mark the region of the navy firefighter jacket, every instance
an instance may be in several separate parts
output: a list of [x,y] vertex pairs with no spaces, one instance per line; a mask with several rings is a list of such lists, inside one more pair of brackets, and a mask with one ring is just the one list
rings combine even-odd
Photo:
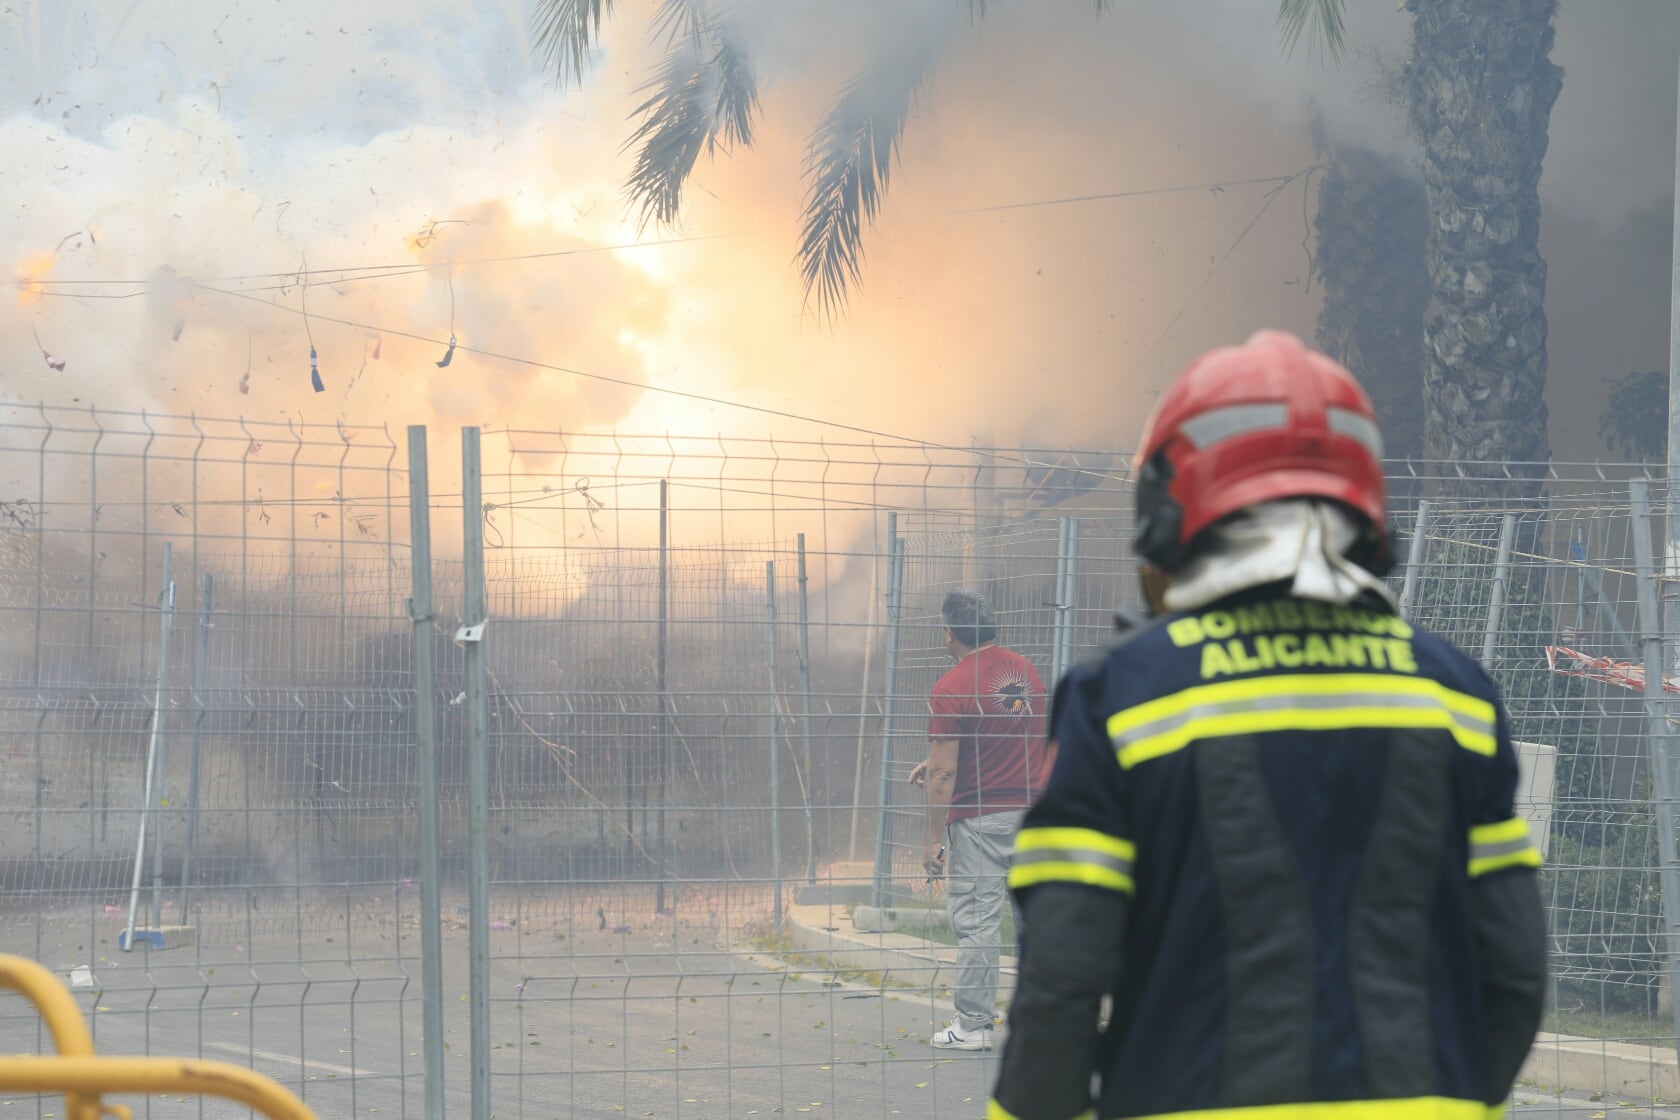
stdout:
[[[1266,592],[1159,619],[1058,685],[1051,720],[1059,757],[1046,789],[1019,831],[1009,882],[1025,912],[1024,954],[1000,1076],[988,1115],[994,1120],[1180,1116],[1232,1120],[1309,1116],[1316,1120],[1477,1120],[1498,1114],[1537,1029],[1544,985],[1545,929],[1534,872],[1541,858],[1513,804],[1519,770],[1496,689],[1479,667],[1447,643],[1406,623],[1382,605],[1337,607]],[[1098,1022],[1102,996],[1112,997],[1106,1027]]]

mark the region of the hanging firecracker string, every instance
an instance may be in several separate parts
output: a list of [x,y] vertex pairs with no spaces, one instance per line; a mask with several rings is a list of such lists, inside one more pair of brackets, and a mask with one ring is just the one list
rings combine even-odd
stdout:
[[61,359],[55,359],[51,353],[44,347],[32,322],[31,327],[32,334],[47,366],[56,372],[64,372],[68,361]]
[[450,335],[448,347],[444,356],[435,364],[439,368],[445,368],[450,365],[457,345],[455,330],[455,296],[453,284],[453,270],[451,266],[448,276],[448,282],[450,298]]
[[324,383],[319,372],[317,353],[313,340],[307,308],[307,294],[309,283],[306,256],[303,261],[300,288],[300,297],[302,317],[306,332],[306,337],[309,343],[310,373],[311,384],[315,393],[324,393]]

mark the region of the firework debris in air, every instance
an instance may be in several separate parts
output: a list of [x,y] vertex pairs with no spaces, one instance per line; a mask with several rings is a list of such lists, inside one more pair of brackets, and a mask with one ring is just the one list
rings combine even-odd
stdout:
[[37,346],[47,366],[56,372],[63,372],[67,365],[67,361],[62,359],[55,360],[53,356],[43,345],[38,334],[32,325],[31,329]]
[[[1308,126],[1317,112],[1330,139],[1368,145],[1406,171],[1418,162],[1407,119],[1382,82],[1408,56],[1411,20],[1388,6],[1349,5],[1350,51],[1338,67],[1315,66],[1274,48],[1276,4],[1212,0],[1091,16],[1088,5],[993,5],[983,20],[951,19],[951,0],[842,5],[790,0],[743,5],[742,49],[765,79],[751,145],[693,160],[676,228],[641,230],[622,204],[646,80],[669,53],[635,14],[602,23],[599,58],[579,91],[533,50],[521,5],[368,0],[342,31],[310,16],[320,5],[245,5],[223,26],[205,26],[189,5],[139,5],[97,0],[20,29],[0,71],[17,111],[0,123],[13,185],[0,256],[14,298],[0,301],[0,331],[74,341],[78,361],[11,370],[4,398],[195,410],[209,416],[296,411],[305,385],[239,375],[237,338],[254,336],[268,364],[285,371],[304,342],[298,284],[322,346],[344,358],[366,336],[388,334],[394,357],[340,383],[330,414],[347,422],[483,423],[561,415],[570,429],[818,438],[824,429],[792,417],[891,430],[931,441],[1019,443],[1047,431],[1060,443],[1127,447],[1164,378],[1208,345],[1272,325],[1311,337],[1323,296],[1303,253],[1319,179],[1301,176],[1262,213],[1270,187],[1318,159]],[[1669,135],[1680,9],[1659,0],[1561,7],[1555,58],[1569,76],[1555,112],[1540,189],[1548,239],[1549,401],[1558,456],[1594,455],[1605,383],[1579,371],[1655,369],[1667,359],[1667,228],[1673,167],[1666,144],[1628,139]],[[944,36],[902,130],[904,163],[883,196],[845,321],[823,328],[810,322],[790,239],[801,217],[800,161],[843,88],[910,29]],[[470,379],[435,347],[462,323],[474,334]],[[672,392],[764,405],[788,416],[707,404]],[[170,76],[161,85],[132,79],[155,69],[165,42]],[[183,384],[177,370],[236,371]],[[452,377],[414,378],[426,361]]]

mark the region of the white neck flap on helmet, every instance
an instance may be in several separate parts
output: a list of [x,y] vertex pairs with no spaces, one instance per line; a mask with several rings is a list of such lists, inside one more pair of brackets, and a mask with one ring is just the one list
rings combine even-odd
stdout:
[[1192,610],[1249,588],[1289,580],[1295,597],[1344,606],[1366,592],[1374,593],[1394,607],[1397,601],[1385,582],[1345,557],[1359,536],[1360,526],[1355,517],[1336,503],[1301,497],[1256,504],[1210,527],[1197,537],[1193,558],[1174,574],[1163,603],[1171,611]]

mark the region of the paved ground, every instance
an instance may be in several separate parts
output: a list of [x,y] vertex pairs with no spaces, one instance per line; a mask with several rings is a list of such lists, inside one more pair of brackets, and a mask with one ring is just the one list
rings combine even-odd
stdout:
[[[935,1053],[925,1041],[948,1006],[926,991],[872,987],[811,972],[809,959],[789,966],[755,948],[748,933],[701,910],[698,921],[650,920],[614,927],[623,914],[548,907],[492,934],[493,1072],[498,1118],[728,1117],[799,1113],[838,1118],[982,1116],[996,1056]],[[101,1054],[196,1054],[252,1066],[301,1092],[322,1117],[421,1116],[420,1001],[417,928],[348,905],[336,921],[316,916],[309,920],[209,921],[196,947],[152,954],[115,952],[119,918],[44,921],[39,927],[0,929],[0,949],[34,955],[65,974],[78,962],[90,965],[100,987],[77,991],[91,1016]],[[452,928],[445,936],[449,1115],[468,1114],[466,933]],[[1569,1102],[1523,1094],[1521,1112],[1584,1119],[1608,1115],[1680,1116],[1613,1102]],[[9,996],[0,1008],[0,1053],[36,1052],[40,1045],[34,1017]],[[245,1117],[243,1108],[154,1097],[131,1101],[138,1117]],[[0,1117],[56,1114],[56,1100],[0,1099]]]

